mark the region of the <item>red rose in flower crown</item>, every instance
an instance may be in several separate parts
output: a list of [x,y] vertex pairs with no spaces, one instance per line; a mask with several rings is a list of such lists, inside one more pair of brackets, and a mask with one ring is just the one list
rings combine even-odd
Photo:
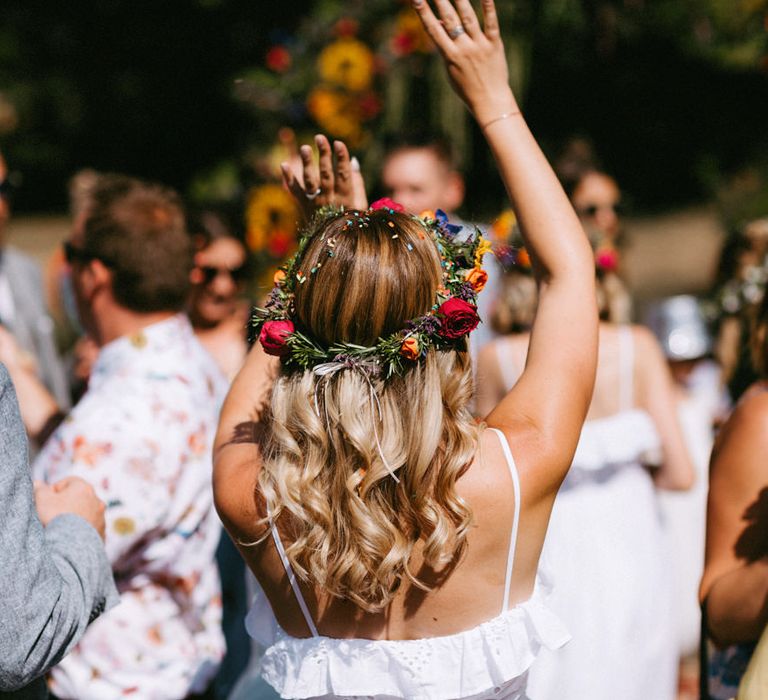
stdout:
[[286,341],[288,336],[294,332],[295,328],[293,323],[289,320],[275,320],[271,321],[266,321],[263,325],[260,333],[259,340],[265,352],[270,355],[281,357],[287,355],[290,349]]
[[441,336],[447,339],[457,339],[469,333],[476,328],[480,320],[475,307],[467,302],[455,297],[452,297],[438,307],[437,313],[441,320],[441,327],[439,332]]
[[405,208],[400,204],[388,198],[382,198],[377,200],[370,205],[369,209],[373,211],[381,209],[389,209],[396,212],[405,212]]

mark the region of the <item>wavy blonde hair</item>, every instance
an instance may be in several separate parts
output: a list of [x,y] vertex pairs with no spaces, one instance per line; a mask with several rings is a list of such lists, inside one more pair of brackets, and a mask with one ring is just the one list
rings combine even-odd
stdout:
[[[433,351],[403,375],[385,379],[365,376],[360,370],[348,369],[320,378],[312,371],[284,371],[274,385],[268,417],[268,434],[258,486],[268,514],[287,536],[286,553],[298,576],[336,597],[350,600],[367,611],[378,611],[388,605],[405,579],[425,590],[431,589],[410,567],[415,545],[421,540],[424,565],[438,571],[457,562],[465,548],[472,512],[456,492],[456,481],[474,458],[478,432],[468,409],[473,377],[466,350]],[[295,326],[320,343],[347,342],[368,346],[406,326],[409,319],[425,314],[434,303],[436,290],[441,283],[441,261],[430,235],[411,217],[386,211],[366,212],[366,225],[345,225],[358,216],[353,212],[320,221],[302,256],[301,267],[317,271],[295,289]],[[390,474],[388,466],[398,474],[399,484]]]

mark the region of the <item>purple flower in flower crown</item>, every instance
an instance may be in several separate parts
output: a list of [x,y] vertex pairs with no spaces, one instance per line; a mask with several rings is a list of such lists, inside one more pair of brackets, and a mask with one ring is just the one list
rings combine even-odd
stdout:
[[464,228],[460,225],[452,224],[449,223],[448,215],[443,210],[437,209],[435,213],[435,218],[440,228],[446,235],[454,236]]
[[265,308],[269,309],[278,308],[282,307],[282,301],[281,290],[275,286],[270,292],[265,303]]
[[408,323],[408,330],[410,330],[428,335],[433,335],[437,333],[441,327],[441,321],[434,315],[429,315],[423,316]]
[[455,297],[474,304],[477,297],[477,292],[474,287],[470,282],[464,282],[459,287],[454,289],[453,295]]

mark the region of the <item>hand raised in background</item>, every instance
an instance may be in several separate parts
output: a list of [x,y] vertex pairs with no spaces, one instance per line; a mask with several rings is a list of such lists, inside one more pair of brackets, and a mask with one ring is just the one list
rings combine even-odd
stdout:
[[299,152],[303,168],[301,176],[294,172],[289,163],[281,163],[281,169],[284,183],[298,203],[306,219],[309,220],[317,209],[326,205],[335,205],[355,209],[366,209],[368,204],[364,181],[357,160],[351,158],[346,145],[341,141],[334,141],[333,148],[325,136],[317,135],[314,140],[319,154],[316,165],[311,146],[305,144],[300,147]]

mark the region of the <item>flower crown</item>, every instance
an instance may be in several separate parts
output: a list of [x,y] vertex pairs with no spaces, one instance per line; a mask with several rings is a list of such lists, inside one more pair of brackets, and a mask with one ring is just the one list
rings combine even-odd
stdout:
[[[470,236],[462,235],[463,227],[451,224],[442,210],[424,212],[414,219],[419,222],[435,243],[441,260],[442,283],[437,291],[434,305],[427,313],[407,322],[405,327],[369,346],[338,342],[326,348],[295,326],[294,290],[307,280],[307,272],[312,275],[322,263],[308,271],[300,269],[303,252],[318,226],[311,226],[309,232],[300,239],[298,251],[275,275],[275,285],[264,308],[254,308],[249,324],[249,341],[254,342],[257,337],[266,353],[280,357],[284,367],[305,370],[311,368],[320,373],[330,373],[344,367],[362,369],[371,375],[387,377],[405,372],[433,349],[439,350],[459,347],[459,341],[475,329],[480,320],[477,314],[477,294],[486,285],[487,273],[481,268],[483,255],[492,248],[476,228]],[[367,211],[347,210],[343,208],[327,207],[320,209],[314,220],[347,215],[343,230],[368,227],[371,212],[381,210],[403,213],[404,207],[388,199],[375,201]],[[329,261],[334,257],[334,237],[327,240]],[[393,240],[398,238],[394,222],[390,222]],[[411,244],[403,243],[411,251]]]

